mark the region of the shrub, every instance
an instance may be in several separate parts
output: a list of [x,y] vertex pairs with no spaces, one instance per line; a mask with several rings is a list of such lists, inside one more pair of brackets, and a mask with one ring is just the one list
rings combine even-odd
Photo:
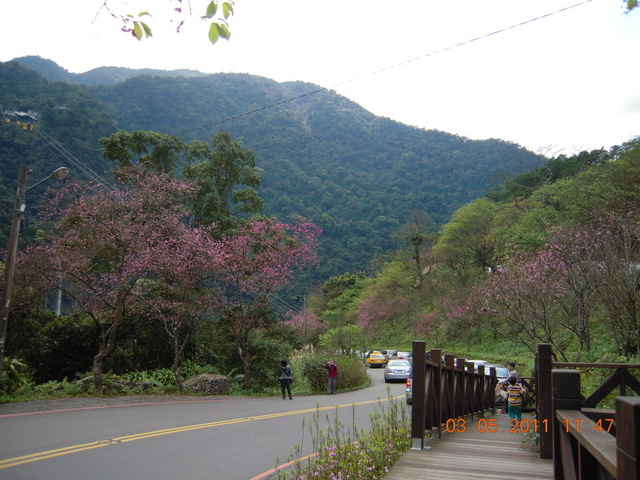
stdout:
[[7,393],[13,393],[21,386],[29,382],[28,369],[26,364],[20,360],[13,358],[5,357],[4,362],[4,367],[2,371],[2,381],[0,384],[0,390],[1,390]]
[[[326,390],[327,378],[327,371],[324,366],[330,357],[322,353],[311,352],[302,354],[292,360],[292,365],[294,372],[294,377],[298,383],[297,377],[303,376],[312,393],[321,393]],[[338,367],[338,375],[337,390],[342,391],[349,390],[365,386],[369,382],[369,378],[364,367],[362,360],[356,356],[340,356],[334,359]]]

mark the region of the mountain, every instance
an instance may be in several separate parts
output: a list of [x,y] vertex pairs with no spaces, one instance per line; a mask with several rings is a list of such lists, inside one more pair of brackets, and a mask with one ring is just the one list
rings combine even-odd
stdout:
[[[107,169],[97,153],[97,139],[116,130],[151,130],[179,135],[186,140],[197,139],[208,141],[219,131],[227,131],[246,148],[252,149],[263,176],[260,192],[266,202],[264,213],[286,221],[291,214],[299,214],[312,220],[325,229],[319,249],[322,259],[321,266],[300,281],[308,286],[347,271],[366,271],[374,257],[399,247],[391,241],[391,234],[408,221],[410,211],[426,211],[439,224],[443,224],[457,208],[486,193],[507,175],[517,174],[541,163],[541,158],[515,144],[495,139],[478,141],[440,131],[420,129],[374,115],[350,100],[332,91],[304,82],[278,82],[262,77],[244,74],[183,75],[177,72],[161,75],[105,67],[74,77],[74,84],[46,81],[57,79],[66,71],[52,66],[50,61],[29,61],[29,70],[21,66],[25,80],[15,84],[5,80],[25,59],[0,64],[0,104],[12,109],[29,107],[41,114],[35,133],[46,133],[64,145],[81,142],[90,147],[91,162]],[[42,104],[43,96],[56,91],[61,92],[59,99]],[[62,109],[69,114],[64,129],[55,116]],[[69,95],[82,98],[82,105],[69,101]],[[38,93],[30,91],[25,82],[37,84]],[[78,138],[71,139],[66,128],[73,128]],[[92,116],[83,110],[90,106],[94,110]],[[82,83],[82,78],[92,78],[91,82]]]
[[204,73],[193,70],[183,69],[170,71],[153,69],[134,69],[119,67],[100,67],[87,72],[76,74],[68,71],[58,65],[53,61],[36,56],[26,56],[12,60],[38,73],[49,80],[57,80],[72,84],[84,84],[88,85],[111,84],[119,82],[133,77],[142,75],[159,76],[183,76],[187,77],[204,76]]

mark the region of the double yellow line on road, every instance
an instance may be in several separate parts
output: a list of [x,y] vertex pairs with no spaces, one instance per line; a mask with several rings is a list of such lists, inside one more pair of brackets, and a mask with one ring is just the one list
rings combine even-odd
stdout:
[[357,403],[317,407],[299,410],[232,419],[206,423],[172,428],[153,431],[82,444],[27,455],[23,456],[0,460],[0,470],[25,464],[70,454],[128,442],[160,436],[208,428],[212,428],[221,426],[288,416],[297,415],[360,405],[375,403],[389,400],[387,399],[376,399]]

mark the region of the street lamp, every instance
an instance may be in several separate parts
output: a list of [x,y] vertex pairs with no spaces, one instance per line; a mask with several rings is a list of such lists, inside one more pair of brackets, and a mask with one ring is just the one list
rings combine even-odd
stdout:
[[18,187],[16,196],[11,229],[9,239],[5,266],[4,279],[2,290],[2,297],[0,305],[0,380],[2,380],[2,374],[4,369],[5,347],[5,342],[13,281],[18,241],[21,219],[26,207],[25,198],[26,193],[39,185],[52,178],[59,179],[65,178],[69,173],[69,169],[65,167],[59,167],[47,177],[26,189],[26,181],[32,170],[23,164],[19,169]]

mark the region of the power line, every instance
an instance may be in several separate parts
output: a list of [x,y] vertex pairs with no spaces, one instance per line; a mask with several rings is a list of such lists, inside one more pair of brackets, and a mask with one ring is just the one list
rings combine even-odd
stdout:
[[82,161],[75,156],[40,128],[36,128],[34,131],[40,140],[51,153],[58,158],[62,158],[62,163],[76,171],[80,172],[86,177],[94,182],[101,188],[107,190],[113,190],[117,189],[114,185],[94,171]]
[[264,106],[211,123],[185,131],[184,133],[190,133],[219,125],[234,120],[248,116],[261,111],[281,105],[328,90],[350,83],[354,82],[366,77],[376,75],[397,68],[401,67],[410,63],[455,49],[508,31],[555,15],[592,2],[594,0],[585,0],[579,3],[515,24],[494,31],[438,50],[427,53],[369,73],[340,82],[329,87],[321,87],[309,92]]

